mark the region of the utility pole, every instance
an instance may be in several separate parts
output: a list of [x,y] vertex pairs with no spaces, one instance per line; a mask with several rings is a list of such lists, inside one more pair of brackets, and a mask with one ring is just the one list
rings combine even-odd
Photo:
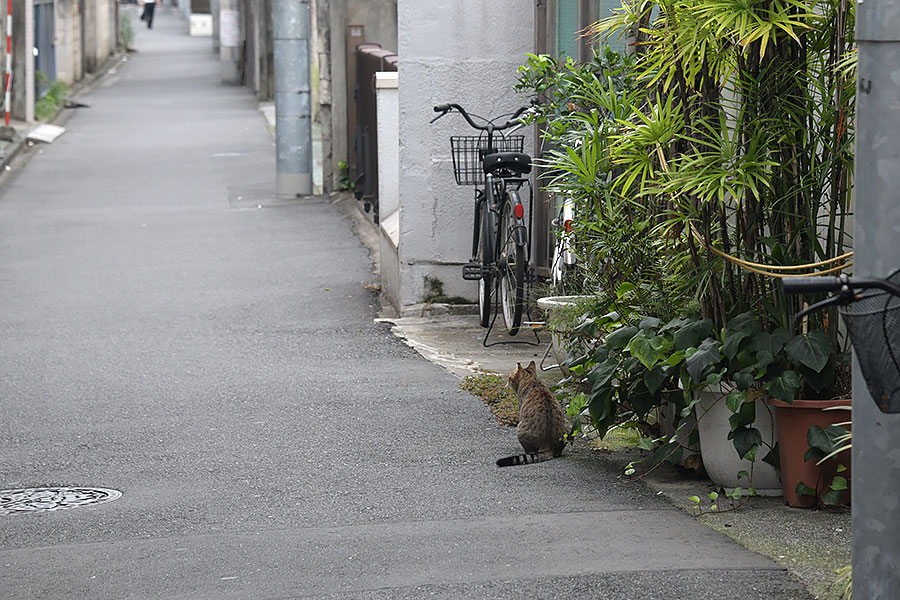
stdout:
[[276,125],[276,148],[277,158],[276,191],[278,197],[286,198],[312,194],[312,146],[311,123],[310,68],[310,0],[273,0],[273,37]]
[[[857,117],[856,122],[854,276],[884,277],[900,267],[900,198],[900,108],[897,100],[900,96],[900,0],[856,0],[856,37],[858,46]],[[872,600],[897,598],[900,591],[900,414],[882,414],[871,398],[857,364],[853,368],[852,526],[853,546],[853,598]]]

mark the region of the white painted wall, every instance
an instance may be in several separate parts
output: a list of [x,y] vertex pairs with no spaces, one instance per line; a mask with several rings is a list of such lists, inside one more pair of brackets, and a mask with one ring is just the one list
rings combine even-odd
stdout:
[[400,217],[399,194],[400,159],[399,154],[399,96],[397,72],[378,72],[375,79],[376,95],[378,153],[378,189],[380,224],[380,267],[382,294],[395,307],[399,305],[400,283],[400,268],[398,249],[399,221]]
[[398,0],[398,21],[400,152],[399,194],[400,212],[399,235],[400,279],[399,305],[421,303],[425,276],[441,279],[446,293],[476,299],[477,283],[461,279],[461,265],[470,259],[473,210],[473,188],[456,186],[453,176],[449,139],[450,135],[475,133],[458,114],[449,115],[432,125],[433,106],[454,101],[477,114],[489,117],[511,112],[526,102],[513,91],[518,66],[525,63],[525,54],[533,51],[534,31],[534,0],[445,0],[441,2],[424,2],[420,0]]

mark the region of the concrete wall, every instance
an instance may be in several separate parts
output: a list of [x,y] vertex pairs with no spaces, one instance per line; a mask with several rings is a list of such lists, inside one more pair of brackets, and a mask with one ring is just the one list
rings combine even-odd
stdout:
[[449,141],[450,135],[474,133],[459,115],[448,115],[433,125],[428,122],[434,116],[432,106],[454,101],[480,115],[493,116],[511,112],[526,102],[513,91],[518,66],[523,64],[534,43],[534,13],[533,0],[494,0],[487,2],[448,0],[440,3],[400,0],[398,7],[399,32],[399,62],[400,160],[399,196],[400,208],[399,243],[401,291],[399,300],[402,305],[418,303],[423,298],[425,276],[442,280],[446,293],[475,299],[477,291],[476,282],[462,281],[460,265],[470,260],[473,210],[473,188],[457,186],[453,177]]
[[83,34],[85,38],[85,55],[84,65],[87,72],[96,72],[116,50],[116,39],[117,25],[115,21],[116,17],[116,4],[114,0],[85,0],[85,30]]
[[[25,15],[25,0],[13,0],[13,21],[12,26],[14,34],[12,41],[13,45],[12,68],[13,78],[11,96],[11,118],[19,120],[26,120],[26,80],[25,75],[26,71],[25,58],[26,54],[25,31],[26,22]],[[30,51],[28,56],[32,56]]]
[[57,79],[71,85],[82,77],[81,33],[81,15],[78,0],[57,0],[56,7],[56,55]]

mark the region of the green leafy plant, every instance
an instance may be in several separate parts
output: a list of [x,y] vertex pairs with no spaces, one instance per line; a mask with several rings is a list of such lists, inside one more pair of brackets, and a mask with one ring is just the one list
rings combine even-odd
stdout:
[[35,118],[42,121],[48,121],[56,116],[57,112],[64,104],[70,89],[68,85],[61,81],[57,80],[48,83],[46,76],[38,71],[37,75],[38,83],[38,87],[47,91],[44,94],[35,104]]
[[807,433],[807,441],[809,448],[803,457],[805,461],[815,460],[817,465],[821,465],[831,461],[837,462],[835,469],[836,473],[830,481],[798,482],[796,489],[797,495],[808,495],[819,499],[823,505],[841,505],[849,487],[849,483],[846,476],[847,466],[838,460],[839,455],[850,450],[851,446],[852,434],[848,428],[852,422],[844,422],[825,427],[811,426]]
[[699,516],[705,512],[718,512],[718,504],[719,494],[716,492],[711,492],[706,495],[709,502],[708,508],[704,508],[700,497],[695,495],[688,498],[694,505],[693,508],[694,516]]
[[123,12],[120,14],[119,23],[119,41],[122,47],[127,51],[131,50],[135,39],[135,33],[130,15]]
[[619,121],[632,114],[645,92],[635,84],[632,57],[607,50],[585,63],[578,63],[569,58],[563,60],[544,55],[529,55],[527,64],[519,68],[518,90],[540,97],[542,101],[532,119],[541,126],[544,150],[542,160],[537,161],[543,168],[542,184],[554,198],[572,198],[576,206],[573,230],[570,235],[571,249],[578,258],[577,265],[578,275],[571,278],[585,287],[573,293],[592,292],[607,298],[621,283],[631,282],[644,294],[645,302],[661,311],[674,308],[677,299],[669,292],[674,286],[666,274],[668,255],[665,245],[648,237],[653,224],[641,208],[610,194],[614,168],[608,157],[606,143],[620,127]]
[[340,160],[337,165],[339,170],[338,179],[338,186],[341,191],[355,191],[355,182],[350,178],[349,171],[349,165],[346,161]]
[[[751,313],[741,313],[716,331],[710,318],[675,318],[663,324],[658,318],[643,316],[627,304],[628,286],[622,286],[615,309],[584,315],[569,334],[571,353],[565,364],[573,375],[562,384],[568,391],[570,414],[584,414],[601,437],[611,428],[633,419],[647,432],[641,447],[653,451],[651,466],[665,459],[676,463],[683,457],[683,444],[695,445],[697,431],[683,431],[681,436],[662,437],[652,422],[663,405],[674,406],[676,428],[690,415],[702,420],[708,410],[701,408],[699,391],[709,387],[723,389],[722,401],[731,413],[729,438],[739,456],[752,462],[759,459],[778,467],[778,448],[766,446],[761,433],[755,426],[757,402],[770,395],[790,403],[799,395],[833,397],[837,372],[844,372],[845,356],[832,353],[827,336],[817,331],[794,335],[784,328],[768,333]],[[746,473],[748,494],[753,494],[752,473]]]
[[[680,292],[696,297],[704,317],[712,318],[717,328],[738,312],[752,311],[768,330],[788,326],[804,299],[785,297],[762,264],[778,269],[826,261],[827,266],[838,265],[850,242],[846,224],[852,180],[855,93],[853,71],[853,4],[837,0],[733,3],[728,0],[680,0],[675,3],[647,0],[624,3],[621,12],[592,26],[598,36],[632,36],[638,49],[633,78],[644,86],[645,94],[633,111],[617,120],[618,128],[603,140],[605,162],[613,165],[616,176],[609,191],[625,202],[639,204],[654,221],[653,236],[668,240],[673,259],[666,266],[679,270]],[[842,348],[834,312],[810,317],[810,325],[828,334],[835,349]]]

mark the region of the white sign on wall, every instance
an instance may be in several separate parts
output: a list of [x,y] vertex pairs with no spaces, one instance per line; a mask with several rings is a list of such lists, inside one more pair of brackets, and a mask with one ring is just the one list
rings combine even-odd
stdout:
[[240,43],[239,18],[238,11],[234,10],[220,10],[220,42],[221,46],[230,47],[238,47]]

